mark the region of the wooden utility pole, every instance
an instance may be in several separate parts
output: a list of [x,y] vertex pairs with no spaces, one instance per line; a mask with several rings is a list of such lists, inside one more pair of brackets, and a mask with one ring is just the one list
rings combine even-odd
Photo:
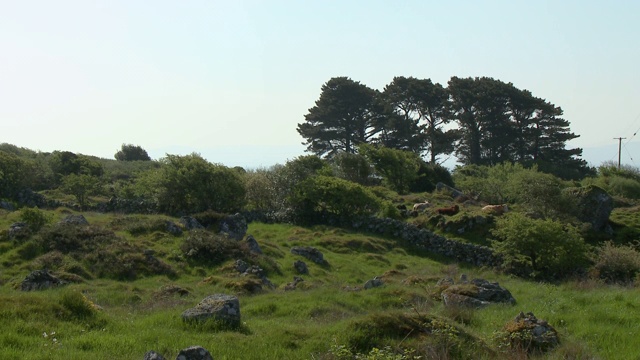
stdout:
[[620,170],[621,164],[621,143],[622,139],[627,139],[623,137],[619,137],[617,138],[613,138],[619,140],[618,158],[618,170]]

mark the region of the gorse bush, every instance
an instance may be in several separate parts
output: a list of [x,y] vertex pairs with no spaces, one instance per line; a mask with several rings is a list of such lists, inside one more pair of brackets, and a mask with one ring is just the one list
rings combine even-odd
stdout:
[[376,213],[380,209],[381,203],[379,199],[370,191],[361,185],[337,178],[326,176],[314,176],[298,184],[290,200],[294,208],[298,210],[306,220],[312,220],[315,213],[321,212],[325,212],[340,216],[347,217],[359,215],[371,215]]
[[52,219],[52,215],[40,210],[36,207],[37,208],[24,208],[20,210],[20,220],[26,223],[30,229],[34,232],[38,232],[43,226],[49,223]]
[[518,274],[535,278],[551,279],[564,277],[586,268],[588,261],[588,248],[576,229],[570,225],[565,225],[557,221],[533,219],[519,213],[510,213],[498,219],[492,233],[499,240],[493,242],[494,249],[503,257],[505,269]]
[[634,282],[640,273],[640,253],[636,246],[628,245],[615,245],[612,241],[607,241],[597,250],[593,260],[594,264],[592,268],[592,276],[602,279],[610,283],[615,283],[628,284]]

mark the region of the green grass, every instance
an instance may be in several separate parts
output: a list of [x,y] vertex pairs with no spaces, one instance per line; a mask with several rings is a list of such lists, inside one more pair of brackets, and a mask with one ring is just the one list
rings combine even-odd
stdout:
[[[538,358],[571,358],[636,359],[640,349],[637,337],[640,332],[640,290],[591,282],[570,282],[554,285],[531,282],[460,264],[447,263],[402,245],[391,239],[324,226],[306,228],[289,225],[251,223],[248,232],[256,238],[266,257],[254,259],[268,270],[267,276],[277,287],[253,295],[238,289],[243,325],[234,331],[211,326],[194,327],[183,323],[179,315],[211,293],[234,293],[232,284],[243,280],[233,269],[233,258],[219,265],[192,264],[182,256],[179,247],[186,235],[170,236],[153,224],[168,217],[132,216],[143,224],[132,232],[129,218],[121,215],[85,213],[91,225],[111,228],[131,246],[154,250],[155,256],[173,268],[177,275],[170,278],[163,275],[139,276],[129,281],[117,281],[95,275],[67,287],[37,292],[23,293],[15,288],[41,258],[23,259],[14,245],[5,239],[0,241],[0,358],[41,359],[139,359],[149,350],[156,350],[168,359],[175,358],[179,350],[192,345],[200,345],[208,349],[216,359],[333,359],[330,350],[334,345],[346,345],[366,354],[370,345],[414,348],[425,358],[436,358],[446,353],[449,358],[470,359],[500,359],[515,355],[500,353],[493,341],[494,333],[521,311],[533,313],[556,327],[561,336],[560,348]],[[518,303],[514,306],[497,305],[474,311],[446,310],[436,296],[436,281],[443,277],[458,278],[462,273],[498,282],[511,291]],[[291,246],[310,245],[322,251],[329,265],[319,265],[289,252]],[[298,259],[307,262],[309,273],[295,291],[284,291],[284,285],[296,275],[293,264]],[[351,291],[375,276],[381,276],[386,285],[371,290]],[[16,213],[2,212],[0,216],[0,227],[6,229],[15,219]],[[170,284],[189,291],[186,296],[162,292]],[[57,210],[54,221],[64,215]],[[71,262],[72,253],[63,260]]]

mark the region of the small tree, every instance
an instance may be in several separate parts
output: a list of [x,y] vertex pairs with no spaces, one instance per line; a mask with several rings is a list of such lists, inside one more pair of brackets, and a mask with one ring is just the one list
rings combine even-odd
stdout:
[[418,176],[418,172],[421,160],[418,155],[412,152],[382,147],[377,147],[367,144],[362,144],[359,148],[360,153],[364,155],[374,166],[376,172],[382,176],[384,183],[392,189],[400,194],[406,194],[409,190],[410,185]]
[[245,189],[242,177],[238,171],[219,164],[211,164],[198,154],[194,153],[186,156],[168,155],[160,160],[161,166],[158,170],[149,171],[141,175],[136,185],[136,195],[154,198],[161,210],[174,214],[191,214],[208,210],[212,210],[220,212],[230,212],[238,210],[245,204]]
[[131,144],[125,144],[123,143],[120,150],[114,155],[115,159],[119,161],[150,161],[151,159],[148,154],[146,150],[139,146]]
[[62,189],[64,192],[75,196],[80,206],[84,209],[88,203],[88,196],[93,195],[98,191],[100,183],[100,179],[97,177],[85,174],[70,174],[62,179]]
[[560,278],[585,267],[587,263],[587,247],[579,233],[574,227],[551,220],[543,220],[533,219],[519,213],[511,213],[497,220],[496,227],[492,232],[499,240],[493,242],[493,246],[499,254],[503,256],[505,267],[519,274],[536,278]]

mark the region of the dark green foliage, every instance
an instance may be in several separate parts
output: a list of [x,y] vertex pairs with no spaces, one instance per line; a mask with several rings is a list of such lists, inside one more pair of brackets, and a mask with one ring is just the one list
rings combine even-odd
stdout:
[[393,311],[382,313],[375,313],[367,316],[359,320],[354,321],[349,325],[349,329],[347,333],[347,343],[349,347],[358,351],[369,351],[371,348],[385,344],[390,340],[395,339],[402,339],[411,335],[418,336],[424,329],[424,325],[427,319],[415,314],[409,314]]
[[374,167],[377,173],[383,177],[383,182],[393,190],[401,194],[406,194],[409,190],[410,185],[418,178],[418,170],[422,161],[418,155],[412,152],[382,147],[376,147],[366,144],[362,144],[359,148],[360,153],[364,155],[367,159]]
[[20,191],[24,189],[31,188],[33,184],[33,177],[35,169],[35,164],[33,161],[21,158],[10,152],[0,151],[0,199],[2,198],[15,199]]
[[146,150],[139,146],[131,144],[122,144],[121,148],[114,156],[116,160],[121,161],[150,161],[151,159],[148,154]]
[[425,150],[429,153],[429,163],[435,164],[438,155],[452,152],[455,141],[454,130],[443,130],[443,126],[451,120],[448,103],[449,96],[445,88],[439,84],[433,84],[430,79],[418,79],[411,77],[395,77],[392,82],[386,86],[382,94],[382,98],[386,107],[386,114],[384,125],[380,130],[378,142],[387,147],[409,151],[420,154]]
[[97,194],[100,190],[100,186],[101,182],[99,178],[95,176],[86,174],[77,174],[73,173],[63,177],[61,189],[68,194],[74,195],[80,206],[84,209],[88,204],[88,196]]
[[40,210],[36,207],[37,208],[29,208],[25,207],[20,210],[20,220],[26,223],[30,229],[34,232],[38,232],[41,228],[52,220],[52,215]]
[[68,311],[69,316],[73,317],[77,319],[84,319],[93,317],[97,315],[97,311],[94,304],[86,298],[83,294],[78,291],[72,290],[68,290],[63,293],[60,300],[60,304],[64,309]]
[[307,151],[321,156],[325,155],[331,157],[340,152],[354,153],[359,144],[369,142],[375,133],[376,120],[382,109],[377,100],[377,92],[358,82],[346,77],[337,77],[331,79],[323,85],[320,97],[305,116],[305,123],[298,124],[297,131],[305,140]]
[[576,229],[570,225],[565,225],[557,221],[533,219],[519,213],[514,212],[501,217],[496,220],[496,228],[491,232],[500,240],[493,243],[494,248],[503,258],[505,269],[521,275],[535,278],[552,279],[564,278],[585,269],[588,263],[588,248]]
[[163,164],[159,170],[146,172],[137,183],[137,194],[154,198],[162,211],[172,214],[186,214],[211,210],[225,212],[235,212],[243,206],[245,199],[245,189],[241,176],[237,171],[222,165],[210,163],[196,153],[187,156],[169,155],[159,161]]
[[344,152],[342,152],[335,155],[331,160],[331,162],[334,168],[334,172],[337,177],[363,185],[369,185],[372,181],[371,177],[372,173],[372,168],[370,162],[363,156],[364,155]]
[[348,217],[360,215],[371,215],[376,213],[380,207],[380,200],[372,193],[367,189],[358,184],[341,179],[325,176],[315,176],[305,180],[297,185],[291,198],[291,202],[295,209],[304,217],[310,216],[312,219],[315,213],[327,212],[339,216]]
[[412,181],[409,186],[409,190],[414,193],[419,192],[433,192],[436,188],[436,184],[440,182],[453,187],[453,180],[451,174],[448,169],[438,164],[428,164],[422,161],[421,160],[417,173],[417,178]]
[[167,225],[168,221],[161,218],[138,218],[134,217],[129,219],[123,229],[132,235],[138,236],[152,233],[156,231],[163,232],[167,232]]
[[180,249],[186,258],[197,263],[211,266],[218,265],[226,260],[247,258],[248,250],[242,246],[240,242],[231,239],[223,235],[213,233],[203,230],[191,230],[185,238],[183,243],[180,245]]
[[49,164],[54,174],[59,178],[65,176],[72,174],[77,174],[75,175],[83,174],[98,177],[102,176],[104,172],[102,165],[98,162],[85,155],[78,155],[74,153],[66,151],[54,151],[49,158]]
[[610,283],[614,283],[627,284],[632,283],[637,280],[640,273],[640,253],[637,246],[627,245],[616,245],[609,241],[607,241],[598,249],[596,255],[593,260],[594,264],[592,270],[592,276],[602,279]]

